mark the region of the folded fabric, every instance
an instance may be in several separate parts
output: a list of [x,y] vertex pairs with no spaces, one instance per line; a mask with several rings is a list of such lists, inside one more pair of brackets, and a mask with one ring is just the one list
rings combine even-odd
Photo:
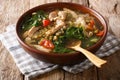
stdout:
[[[15,62],[19,69],[26,77],[31,78],[39,75],[53,70],[59,67],[59,65],[52,64],[44,62],[41,61],[34,58],[26,52],[24,50],[19,44],[16,38],[15,29],[15,25],[10,25],[6,28],[6,32],[5,32],[1,34],[0,35],[0,39],[1,41],[10,53],[12,56]],[[104,43],[100,49],[96,52],[96,55],[100,57],[108,56],[116,51],[120,49],[120,39],[118,39],[112,35],[113,34],[108,33],[107,37]],[[86,60],[81,63],[71,66],[64,66],[62,67],[64,70],[75,74],[76,73],[82,72],[83,71],[93,65],[87,58]]]

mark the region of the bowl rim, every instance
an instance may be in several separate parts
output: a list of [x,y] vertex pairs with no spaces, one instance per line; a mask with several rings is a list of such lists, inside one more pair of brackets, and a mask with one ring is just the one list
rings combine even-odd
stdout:
[[[20,22],[24,15],[25,15],[32,10],[39,7],[44,6],[52,5],[57,4],[63,4],[68,5],[66,4],[71,5],[75,5],[80,7],[84,7],[83,8],[88,10],[97,15],[97,17],[101,18],[99,19],[97,18],[102,25],[104,29],[104,34],[96,44],[92,45],[92,46],[87,48],[87,50],[89,50],[96,47],[96,46],[101,44],[103,39],[106,37],[108,30],[108,28],[107,23],[105,19],[100,13],[95,10],[85,6],[77,3],[65,2],[51,2],[53,3],[48,3],[40,5],[39,5],[28,10],[21,15],[18,20],[16,26],[16,30],[17,38],[18,42],[24,46],[24,47],[33,52],[36,53],[43,55],[56,56],[69,56],[76,55],[81,52],[69,53],[61,53],[63,54],[59,53],[55,54],[56,53],[49,53],[42,51],[39,50],[32,47],[28,45],[21,39],[19,34],[18,33],[18,28],[19,24],[22,24]],[[105,24],[102,24],[103,23]]]

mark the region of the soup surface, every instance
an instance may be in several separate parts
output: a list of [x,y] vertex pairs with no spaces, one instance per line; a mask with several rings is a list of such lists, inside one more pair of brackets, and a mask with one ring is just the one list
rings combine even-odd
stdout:
[[99,22],[92,16],[88,14],[82,13],[80,11],[76,11],[66,8],[62,8],[64,9],[58,9],[46,12],[41,10],[34,12],[30,15],[26,16],[24,22],[23,20],[22,29],[22,38],[23,38],[25,43],[39,50],[45,51],[46,52],[63,53],[72,53],[76,51],[67,48],[66,45],[68,46],[69,41],[73,40],[71,39],[77,40],[81,40],[82,44],[81,43],[81,47],[86,48],[87,48],[93,45],[102,37],[104,32],[103,29],[103,28]]

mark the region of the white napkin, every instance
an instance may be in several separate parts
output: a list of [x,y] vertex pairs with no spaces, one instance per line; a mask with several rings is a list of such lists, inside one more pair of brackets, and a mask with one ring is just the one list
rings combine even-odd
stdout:
[[[15,25],[9,25],[8,27],[7,25],[6,32],[2,33],[1,35],[0,33],[0,39],[1,41],[10,53],[12,56],[15,62],[20,70],[26,77],[31,78],[39,75],[53,70],[59,67],[59,65],[52,64],[44,62],[41,61],[36,59],[31,56],[26,52],[21,47],[16,39],[15,29]],[[96,53],[97,56],[102,57],[111,55],[111,54],[120,49],[120,39],[118,39],[109,33],[108,34],[106,40],[102,46]],[[62,69],[64,69],[64,70],[75,74],[83,71],[93,65],[87,58],[86,60],[81,63],[71,66],[63,66]]]

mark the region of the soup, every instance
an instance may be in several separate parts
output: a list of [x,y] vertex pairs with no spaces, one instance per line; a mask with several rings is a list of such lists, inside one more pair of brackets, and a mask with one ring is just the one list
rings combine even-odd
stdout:
[[44,52],[65,53],[72,53],[76,51],[70,49],[65,46],[69,44],[67,42],[71,41],[72,39],[77,40],[81,40],[82,44],[81,43],[81,47],[86,48],[87,48],[97,43],[103,35],[104,33],[103,28],[99,22],[94,18],[96,17],[90,16],[92,15],[86,13],[86,14],[79,11],[72,10],[67,8],[62,8],[64,9],[58,9],[46,12],[41,10],[34,12],[30,15],[26,16],[26,17],[22,24],[22,34],[21,34],[23,39],[25,43],[39,50],[46,51]]

